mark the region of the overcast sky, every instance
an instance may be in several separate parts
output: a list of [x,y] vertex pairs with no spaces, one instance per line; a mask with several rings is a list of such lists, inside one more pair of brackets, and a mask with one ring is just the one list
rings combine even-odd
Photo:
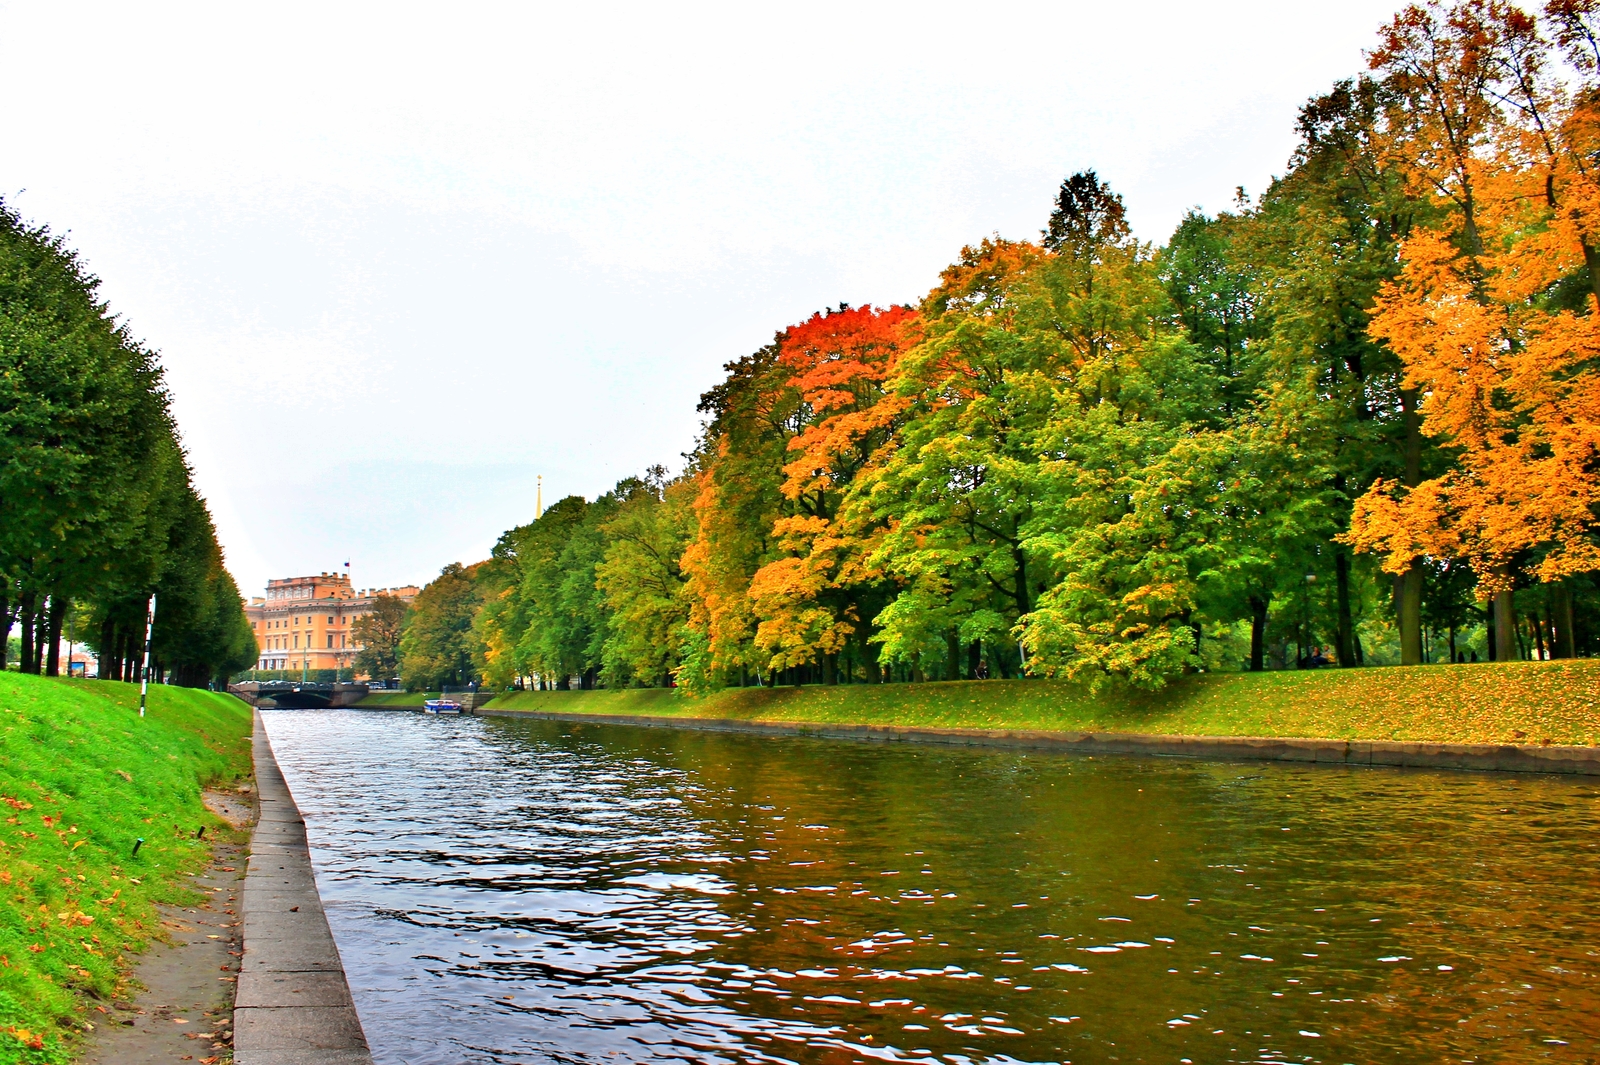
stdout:
[[1239,184],[1255,194],[1286,165],[1298,104],[1364,67],[1362,54],[1397,1],[832,5],[70,3],[0,1],[1,194],[26,217],[65,233],[100,277],[110,306],[162,355],[184,439],[242,590],[257,594],[267,578],[350,567],[359,587],[425,582],[446,563],[484,558],[501,530],[533,518],[535,475],[544,474],[546,503],[568,493],[592,497],[655,462],[678,468],[700,425],[694,404],[723,366],[824,305],[917,301],[964,245],[990,234],[1035,238],[1064,175],[1091,166],[1124,196],[1137,234],[1161,242],[1188,208],[1227,209]]

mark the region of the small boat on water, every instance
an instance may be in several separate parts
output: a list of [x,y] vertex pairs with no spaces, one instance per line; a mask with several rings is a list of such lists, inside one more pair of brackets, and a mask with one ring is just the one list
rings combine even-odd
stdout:
[[464,712],[463,705],[451,698],[445,698],[425,700],[424,705],[424,712],[432,714],[460,714]]

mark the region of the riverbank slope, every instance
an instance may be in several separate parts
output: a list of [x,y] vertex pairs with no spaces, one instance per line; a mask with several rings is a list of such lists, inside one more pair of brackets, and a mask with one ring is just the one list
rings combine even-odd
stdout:
[[[94,1008],[125,997],[134,958],[161,929],[156,904],[193,905],[200,900],[186,880],[211,860],[211,845],[195,837],[199,828],[220,829],[226,824],[203,804],[204,785],[250,776],[251,708],[232,696],[179,687],[151,686],[147,717],[138,718],[138,687],[132,684],[43,678],[0,672],[0,995],[0,1064],[68,1062],[78,1052],[89,1024],[115,1023]],[[145,839],[136,856],[131,851],[138,838]]]
[[486,709],[792,723],[1210,736],[1297,737],[1467,744],[1542,744],[1589,746],[1600,744],[1600,660],[1216,674],[1187,677],[1155,693],[1118,688],[1094,693],[1080,685],[1038,680],[729,689],[694,698],[672,689],[513,693],[494,699]]

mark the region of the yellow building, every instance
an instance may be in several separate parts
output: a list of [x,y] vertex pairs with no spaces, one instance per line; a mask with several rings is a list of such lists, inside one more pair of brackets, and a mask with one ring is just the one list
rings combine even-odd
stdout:
[[323,573],[313,576],[270,580],[264,597],[252,597],[244,610],[258,642],[258,670],[291,670],[350,669],[359,647],[350,630],[356,618],[370,612],[378,594],[388,594],[408,603],[420,592],[416,586],[354,591],[348,574]]

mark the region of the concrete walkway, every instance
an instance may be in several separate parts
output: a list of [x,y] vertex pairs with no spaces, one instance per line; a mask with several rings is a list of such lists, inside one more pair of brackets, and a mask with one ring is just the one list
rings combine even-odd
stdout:
[[243,888],[244,948],[234,1012],[234,1059],[237,1065],[371,1065],[372,1059],[350,995],[341,960],[324,914],[309,854],[303,821],[276,762],[259,711],[254,716],[254,760],[260,810]]
[[[242,956],[242,928],[236,915],[243,878],[246,833],[212,832],[213,859],[209,867],[188,882],[207,899],[191,907],[157,906],[169,940],[154,942],[140,958],[133,975],[143,987],[133,1001],[96,1007],[94,1040],[79,1065],[168,1065],[180,1061],[203,1061],[224,1056],[232,1037],[232,1014],[238,958]],[[248,830],[255,816],[247,791],[207,790],[205,804],[239,830]]]

